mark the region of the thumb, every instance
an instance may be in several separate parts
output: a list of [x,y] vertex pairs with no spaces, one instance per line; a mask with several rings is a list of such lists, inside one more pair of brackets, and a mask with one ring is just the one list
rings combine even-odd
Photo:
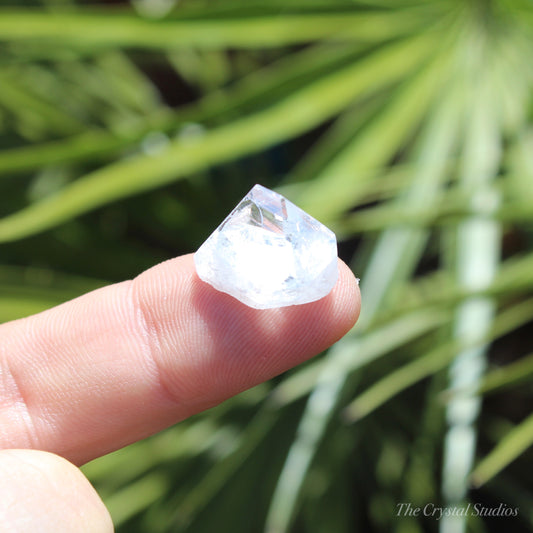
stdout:
[[113,532],[113,526],[109,513],[94,489],[79,469],[65,459],[50,453],[36,450],[9,449],[0,451],[0,520],[3,530],[19,533],[53,533],[61,532],[70,533],[104,533]]

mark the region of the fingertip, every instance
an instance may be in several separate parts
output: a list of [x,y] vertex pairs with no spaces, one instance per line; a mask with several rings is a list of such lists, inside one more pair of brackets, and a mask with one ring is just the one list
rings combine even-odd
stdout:
[[59,531],[67,533],[112,533],[114,529],[110,515],[96,491],[78,468],[62,457],[45,451],[22,449],[8,449],[0,451],[0,517],[2,517],[2,526],[5,530],[27,533],[39,532],[50,533]]
[[[158,364],[165,387],[179,404],[187,404],[194,411],[210,406],[232,395],[277,375],[325,350],[348,332],[356,322],[360,309],[360,294],[357,280],[345,263],[339,260],[339,277],[335,286],[329,294],[320,300],[306,304],[263,310],[254,309],[203,282],[196,274],[192,256],[186,256],[159,266],[158,275],[174,277],[178,268],[185,283],[173,283],[176,296],[162,302],[160,290],[144,292],[145,305],[158,317],[150,323],[166,326],[158,337],[164,341]],[[181,312],[180,305],[171,303],[179,300],[186,305],[187,313]],[[181,357],[176,358],[176,353],[182,353]]]
[[344,261],[338,258],[339,268],[339,279],[335,288],[338,292],[337,298],[339,307],[343,312],[343,316],[345,316],[345,322],[342,323],[347,332],[353,327],[359,318],[361,307],[361,296],[359,282],[352,271]]

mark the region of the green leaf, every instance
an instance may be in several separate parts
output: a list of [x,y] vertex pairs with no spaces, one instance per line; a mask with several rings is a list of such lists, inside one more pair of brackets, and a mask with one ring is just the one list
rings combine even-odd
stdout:
[[472,484],[476,487],[482,486],[494,477],[532,445],[533,445],[533,414],[532,414],[508,433],[496,446],[493,450],[482,459],[471,474],[471,478]]
[[106,499],[106,505],[111,515],[115,526],[119,526],[124,522],[145,509],[155,502],[164,495],[167,489],[167,481],[166,477],[160,474],[155,473],[144,477],[135,482],[130,484]]
[[[459,353],[466,348],[464,343],[456,340],[452,340],[436,348],[425,355],[410,362],[390,373],[354,399],[345,409],[344,413],[347,420],[356,421],[366,416],[402,391],[428,376],[442,369]],[[514,306],[498,315],[489,334],[469,343],[467,348],[474,348],[517,328],[526,323],[533,318],[533,300],[528,300]]]
[[65,135],[78,132],[82,129],[83,125],[80,121],[54,106],[52,102],[47,101],[34,92],[25,87],[17,79],[11,72],[0,72],[0,106],[8,110],[31,129],[35,126],[41,134],[45,132],[57,133]]
[[[360,194],[365,191],[365,181],[374,177],[377,170],[387,163],[392,156],[400,149],[402,140],[409,136],[425,116],[447,75],[445,67],[449,50],[443,53],[437,49],[432,51],[431,61],[405,83],[379,112],[354,139],[306,188],[298,198],[298,202],[304,209],[314,213],[319,219],[327,223],[332,223],[346,210],[355,204]],[[393,68],[390,64],[383,68]],[[327,202],[323,201],[324,197],[328,198]],[[420,42],[421,47],[427,46]],[[375,139],[380,139],[378,144]]]
[[304,12],[300,14],[249,16],[237,18],[202,18],[149,20],[131,15],[113,14],[106,12],[99,14],[81,11],[74,13],[27,11],[1,9],[0,14],[0,41],[37,41],[44,45],[87,47],[137,47],[163,49],[190,46],[211,48],[228,47],[262,47],[283,46],[326,38],[338,40],[368,40],[375,42],[410,31],[427,21],[428,15],[418,12],[390,11],[361,12],[348,9],[343,12]]
[[478,391],[481,394],[485,394],[497,392],[515,387],[524,383],[531,383],[533,376],[533,353],[521,358],[515,362],[493,370],[486,374],[480,384]]
[[[73,217],[118,199],[140,193],[179,179],[209,167],[259,150],[290,138],[320,123],[338,112],[358,95],[401,76],[427,52],[427,36],[406,41],[378,51],[362,60],[310,85],[263,111],[212,130],[194,139],[173,142],[165,151],[157,156],[138,155],[95,171],[79,179],[55,195],[0,220],[0,243],[19,239],[50,228]],[[286,116],[292,116],[292,121],[284,120]]]

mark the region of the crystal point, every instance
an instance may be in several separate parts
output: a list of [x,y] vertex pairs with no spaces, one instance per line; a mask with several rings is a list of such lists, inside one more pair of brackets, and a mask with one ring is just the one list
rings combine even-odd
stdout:
[[194,257],[197,272],[200,278],[218,290],[227,293],[253,308],[263,309],[308,303],[322,298],[331,291],[338,277],[336,234],[279,194],[256,184],[221,224],[201,246]]

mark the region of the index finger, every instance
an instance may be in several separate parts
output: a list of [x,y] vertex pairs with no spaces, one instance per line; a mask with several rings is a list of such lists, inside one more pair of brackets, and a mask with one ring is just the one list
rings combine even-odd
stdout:
[[355,278],[343,262],[339,262],[339,280],[330,294],[321,300],[304,305],[264,310],[253,309],[202,282],[195,271],[191,254],[157,265],[135,279],[100,289],[37,315],[0,326],[0,447],[41,449],[61,455],[79,464],[140,439],[276,375],[322,351],[341,337],[354,325],[359,312],[359,292]]

